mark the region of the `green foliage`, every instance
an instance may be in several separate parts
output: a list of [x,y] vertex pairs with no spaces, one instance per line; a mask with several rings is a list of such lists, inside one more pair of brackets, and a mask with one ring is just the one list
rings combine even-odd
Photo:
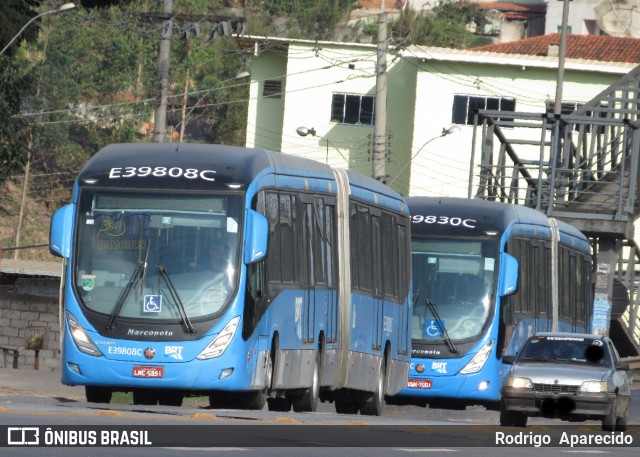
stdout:
[[20,109],[21,93],[29,84],[28,78],[21,77],[12,62],[7,59],[0,58],[0,183],[4,182],[16,168],[24,164],[26,160],[26,144],[21,137],[21,133],[25,130],[26,124],[22,118],[16,116]]
[[492,43],[490,38],[475,34],[472,30],[474,25],[480,30],[486,21],[484,12],[478,5],[467,1],[443,0],[427,14],[421,14],[409,8],[405,8],[398,19],[390,26],[397,41],[408,44],[424,45],[460,49]]
[[[39,13],[32,8],[41,2],[34,0],[2,0],[0,3],[0,49],[4,49],[17,34],[26,23]],[[11,47],[6,50],[6,55],[11,55],[15,53],[20,44],[24,40],[32,40],[37,36],[38,30],[37,24],[33,24],[23,31],[15,40]]]

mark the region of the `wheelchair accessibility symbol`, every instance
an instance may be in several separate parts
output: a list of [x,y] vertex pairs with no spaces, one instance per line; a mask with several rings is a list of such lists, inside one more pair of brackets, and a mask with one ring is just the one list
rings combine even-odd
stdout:
[[158,295],[145,295],[144,298],[143,312],[155,312],[159,313],[161,310],[162,296]]
[[441,337],[442,335],[440,328],[444,325],[444,321],[440,321],[440,326],[437,320],[430,319],[432,320],[426,320],[424,328],[423,337]]

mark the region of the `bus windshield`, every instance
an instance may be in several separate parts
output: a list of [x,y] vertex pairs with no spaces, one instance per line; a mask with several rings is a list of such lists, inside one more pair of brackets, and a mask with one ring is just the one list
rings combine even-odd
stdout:
[[74,280],[78,296],[85,307],[95,312],[106,314],[113,320],[117,318],[140,320],[194,319],[219,313],[229,301],[236,285],[239,257],[239,229],[241,222],[242,197],[238,195],[178,195],[96,192],[84,190],[80,196]]
[[439,342],[448,337],[452,340],[462,340],[479,336],[487,321],[492,314],[493,293],[497,267],[498,246],[495,240],[474,239],[414,238],[412,242],[413,278],[415,304],[412,325],[412,340],[424,342]]

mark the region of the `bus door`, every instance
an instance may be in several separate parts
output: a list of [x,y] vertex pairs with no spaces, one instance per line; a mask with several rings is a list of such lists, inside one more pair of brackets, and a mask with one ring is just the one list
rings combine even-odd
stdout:
[[302,195],[303,219],[302,241],[303,249],[303,262],[305,273],[304,283],[306,284],[301,312],[302,328],[302,339],[303,343],[309,343],[313,342],[313,323],[315,307],[315,273],[314,268],[315,264],[314,253],[314,229],[315,221],[313,204],[313,200]]
[[[377,351],[381,351],[383,338],[383,317],[384,313],[383,298],[383,287],[384,279],[382,275],[383,270],[382,265],[382,261],[392,261],[392,259],[382,259],[382,255],[381,218],[379,215],[371,214],[371,242],[372,286],[371,290],[372,294],[372,303],[373,307],[372,312],[372,320],[373,324],[372,329],[373,333],[372,338],[372,348]],[[392,240],[384,240],[387,242],[392,242]]]
[[324,225],[325,241],[323,250],[324,254],[326,269],[326,277],[327,293],[325,307],[326,305],[326,341],[333,344],[337,339],[337,307],[338,295],[337,288],[338,284],[337,249],[337,236],[335,222],[335,201],[333,205],[325,204],[324,209]]

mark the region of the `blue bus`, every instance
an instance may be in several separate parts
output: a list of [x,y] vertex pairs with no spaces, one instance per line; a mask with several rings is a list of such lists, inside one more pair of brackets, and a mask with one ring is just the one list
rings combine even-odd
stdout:
[[316,162],[269,151],[219,145],[173,144],[115,144],[98,151],[76,178],[72,203],[56,210],[51,222],[50,251],[64,260],[61,301],[62,383],[85,386],[87,401],[109,403],[114,391],[132,392],[134,404],[181,405],[185,395],[209,395],[210,405],[260,410],[267,402],[269,410],[315,411],[319,401],[333,401],[337,412],[381,415],[386,395],[393,395],[407,385],[410,356],[411,281],[410,220],[405,199],[378,181]]
[[412,244],[414,303],[412,323],[412,360],[407,387],[392,400],[397,403],[408,403],[453,408],[463,408],[470,404],[484,405],[492,409],[498,407],[502,377],[505,371],[501,356],[515,353],[528,336],[538,331],[590,332],[593,301],[591,250],[589,240],[579,231],[565,223],[549,218],[541,212],[525,207],[476,199],[422,197],[408,197],[407,201],[412,219]]

